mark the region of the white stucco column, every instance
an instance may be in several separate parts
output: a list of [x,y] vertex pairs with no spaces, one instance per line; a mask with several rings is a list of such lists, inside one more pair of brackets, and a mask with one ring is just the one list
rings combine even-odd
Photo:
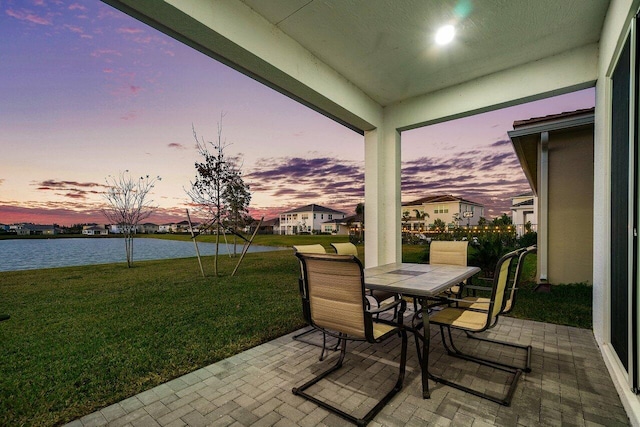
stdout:
[[400,184],[401,170],[400,134],[396,129],[383,126],[371,131],[365,132],[365,255],[365,267],[371,267],[388,263],[401,261],[402,254],[400,228],[401,202],[401,188]]
[[537,270],[538,278],[538,283],[545,282],[548,280],[548,191],[548,172],[549,168],[548,155],[549,132],[542,132],[540,136],[540,143],[538,146],[539,165],[538,170],[538,242]]

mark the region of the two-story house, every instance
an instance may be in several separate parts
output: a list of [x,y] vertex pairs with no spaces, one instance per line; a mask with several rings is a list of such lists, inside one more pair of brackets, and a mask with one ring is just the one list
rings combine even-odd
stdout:
[[511,213],[512,211],[512,221],[518,236],[521,236],[529,231],[533,232],[537,232],[537,212],[538,198],[531,193],[524,195],[520,195],[512,198]]
[[428,231],[438,218],[448,227],[465,226],[470,226],[477,225],[480,218],[484,216],[484,206],[481,204],[450,195],[438,195],[436,196],[429,196],[409,202],[402,203],[402,228],[406,231]]
[[324,232],[323,223],[335,220],[346,218],[346,213],[315,204],[311,204],[279,214],[280,224],[279,234],[286,235],[293,235],[303,233]]

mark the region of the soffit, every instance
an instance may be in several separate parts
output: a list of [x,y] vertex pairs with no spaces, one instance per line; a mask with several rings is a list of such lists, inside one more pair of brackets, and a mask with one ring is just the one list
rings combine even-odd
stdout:
[[[465,82],[493,73],[597,42],[610,0],[494,0],[490,1],[452,0],[360,0],[346,1],[324,0],[240,0],[268,21],[358,87],[379,104],[384,106]],[[450,46],[436,48],[431,40],[437,28],[444,23],[456,23],[458,36]]]

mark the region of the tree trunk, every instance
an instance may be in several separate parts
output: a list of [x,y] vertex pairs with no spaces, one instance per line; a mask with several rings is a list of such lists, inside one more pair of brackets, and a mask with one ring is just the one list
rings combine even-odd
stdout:
[[214,274],[217,278],[218,274],[218,263],[219,245],[220,225],[218,220],[216,223],[216,243],[215,247],[214,264]]

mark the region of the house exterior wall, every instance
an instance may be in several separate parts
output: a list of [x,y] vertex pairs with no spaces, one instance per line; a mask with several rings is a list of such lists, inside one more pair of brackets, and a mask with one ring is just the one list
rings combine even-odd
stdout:
[[593,135],[591,127],[585,129],[551,133],[549,138],[548,205],[548,234],[549,238],[548,255],[548,282],[553,284],[585,282],[592,283],[593,277]]
[[324,222],[339,219],[344,219],[347,214],[335,211],[313,210],[308,211],[288,212],[280,214],[280,234],[285,235],[294,235],[302,232],[311,233],[314,231],[321,232],[325,232],[325,226],[329,225]]

